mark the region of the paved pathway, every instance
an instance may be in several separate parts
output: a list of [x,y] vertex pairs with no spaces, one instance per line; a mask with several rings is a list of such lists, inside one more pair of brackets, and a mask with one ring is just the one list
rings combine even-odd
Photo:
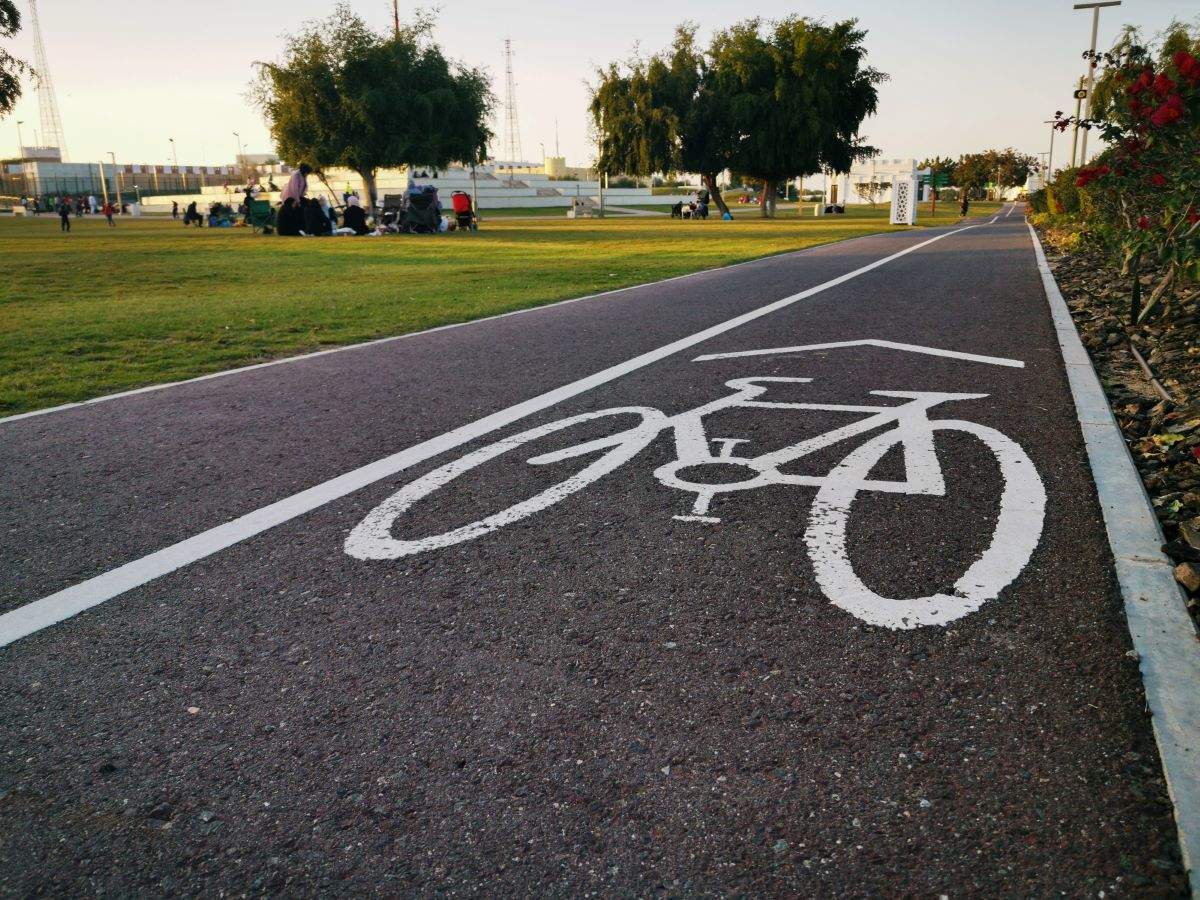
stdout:
[[579,894],[703,893],[1085,895],[1179,890],[1183,884],[1171,814],[1091,478],[1028,230],[1012,209],[962,227],[875,236],[476,323],[0,424],[0,697],[0,889],[6,893]]

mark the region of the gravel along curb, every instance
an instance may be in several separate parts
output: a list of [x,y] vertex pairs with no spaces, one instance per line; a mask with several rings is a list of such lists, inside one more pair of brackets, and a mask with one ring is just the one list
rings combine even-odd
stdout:
[[1172,563],[1160,550],[1164,539],[1153,509],[1097,376],[1055,280],[1036,232],[1029,228],[1057,334],[1115,562],[1116,571],[1170,795],[1174,804],[1184,865],[1188,870],[1193,895],[1200,898],[1200,640],[1185,605],[1186,599],[1174,577]]

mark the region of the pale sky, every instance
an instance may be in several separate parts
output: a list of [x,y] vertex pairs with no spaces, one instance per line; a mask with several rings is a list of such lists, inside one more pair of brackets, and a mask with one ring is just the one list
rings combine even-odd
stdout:
[[[1058,108],[1067,108],[1090,35],[1090,12],[1072,11],[1072,0],[823,0],[816,2],[765,0],[742,4],[689,0],[583,2],[436,0],[440,10],[437,36],[448,56],[489,69],[498,98],[504,95],[503,39],[511,36],[524,157],[536,160],[554,151],[556,117],[561,148],[570,165],[585,163],[594,152],[588,142],[585,83],[597,65],[628,56],[637,43],[646,54],[665,47],[677,22],[690,18],[701,24],[702,35],[751,14],[774,19],[792,13],[831,20],[855,16],[868,32],[869,63],[892,75],[881,91],[880,112],[861,129],[886,157],[949,155],[1011,145],[1031,154],[1048,149],[1049,129],[1041,123]],[[256,60],[278,58],[282,35],[306,19],[326,17],[334,0],[143,0],[38,0],[42,26],[71,161],[91,161],[114,151],[119,162],[170,163],[169,137],[176,140],[180,164],[231,163],[238,131],[248,153],[273,150],[261,117],[243,97]],[[1195,0],[1126,0],[1122,7],[1102,10],[1099,46],[1107,47],[1125,22],[1155,33],[1172,20],[1196,17]],[[26,144],[32,144],[39,119],[34,86],[29,85],[16,113],[0,122],[0,156],[15,152],[19,119]],[[355,11],[382,29],[390,24],[389,0],[354,0]],[[33,63],[32,41],[28,29],[9,44],[12,51]],[[503,121],[494,124],[500,153]]]

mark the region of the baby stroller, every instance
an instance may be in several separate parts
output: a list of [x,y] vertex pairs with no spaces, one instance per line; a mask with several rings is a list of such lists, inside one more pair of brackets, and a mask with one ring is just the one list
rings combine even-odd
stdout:
[[438,233],[441,225],[441,218],[437,205],[436,193],[429,193],[410,194],[403,216],[401,230],[408,233]]
[[458,229],[476,231],[478,228],[471,195],[464,191],[454,191],[451,196],[451,202],[455,215]]

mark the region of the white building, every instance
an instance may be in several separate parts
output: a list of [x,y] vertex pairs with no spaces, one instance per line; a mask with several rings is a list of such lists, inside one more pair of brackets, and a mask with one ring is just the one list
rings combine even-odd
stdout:
[[[834,175],[823,175],[819,184],[829,204],[852,205],[888,204],[891,200],[891,188],[893,177],[910,178],[930,175],[930,168],[920,168],[918,161],[912,158],[883,159],[875,158],[855,164],[850,172]],[[804,186],[805,191],[818,188],[817,178],[810,178]],[[919,200],[927,200],[929,188],[922,185]]]

